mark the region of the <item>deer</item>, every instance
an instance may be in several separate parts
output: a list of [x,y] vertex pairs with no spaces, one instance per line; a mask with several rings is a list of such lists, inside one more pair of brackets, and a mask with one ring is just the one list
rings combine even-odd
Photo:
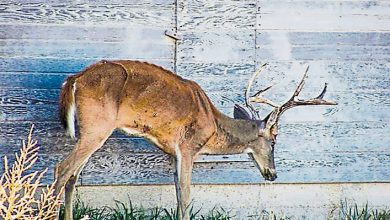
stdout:
[[[198,156],[204,154],[213,155],[236,154],[247,153],[266,181],[274,181],[277,177],[274,159],[274,149],[278,132],[278,122],[281,115],[288,109],[305,105],[336,105],[336,102],[323,99],[327,89],[327,83],[318,97],[305,100],[296,98],[302,89],[308,71],[308,67],[303,77],[290,99],[281,106],[263,97],[263,93],[271,88],[270,86],[251,95],[251,88],[255,80],[266,65],[262,65],[250,78],[245,93],[245,104],[235,104],[233,118],[221,113],[212,103],[204,91],[196,82],[182,78],[176,74],[159,66],[145,62],[126,60],[103,60],[87,67],[84,71],[68,77],[63,84],[60,93],[59,110],[60,120],[70,137],[76,139],[76,120],[78,125],[78,135],[77,142],[67,157],[58,163],[55,168],[55,177],[56,181],[55,190],[56,194],[62,194],[63,188],[65,195],[65,220],[72,220],[72,198],[78,177],[89,157],[102,146],[114,130],[120,130],[131,136],[136,136],[146,138],[164,152],[172,156],[174,163],[174,178],[177,202],[177,212],[179,219],[189,220],[191,176],[194,162]],[[274,108],[266,117],[261,118],[254,104],[265,104]]]

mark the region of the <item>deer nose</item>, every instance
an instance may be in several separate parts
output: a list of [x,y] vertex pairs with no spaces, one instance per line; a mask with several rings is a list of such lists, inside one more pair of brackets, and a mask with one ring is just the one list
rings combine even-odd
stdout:
[[276,170],[274,169],[266,168],[263,177],[264,175],[265,180],[272,181],[274,181],[277,177]]

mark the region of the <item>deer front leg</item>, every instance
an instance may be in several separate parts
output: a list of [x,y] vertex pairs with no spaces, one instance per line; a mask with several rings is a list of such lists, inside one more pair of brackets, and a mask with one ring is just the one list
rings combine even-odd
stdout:
[[180,152],[180,150],[176,151],[175,165],[175,173],[174,175],[176,191],[177,201],[177,214],[179,220],[189,220],[190,218],[189,208],[191,199],[190,194],[191,179],[193,164],[193,157],[191,154]]

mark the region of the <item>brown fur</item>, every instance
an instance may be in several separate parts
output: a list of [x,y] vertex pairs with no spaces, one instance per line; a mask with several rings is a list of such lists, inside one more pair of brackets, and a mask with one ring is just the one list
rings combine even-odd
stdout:
[[[67,112],[71,103],[75,100],[79,131],[79,139],[77,145],[65,160],[58,164],[56,174],[59,179],[57,183],[57,192],[67,181],[66,213],[70,216],[70,204],[75,182],[83,165],[93,153],[102,146],[114,129],[120,129],[149,139],[165,152],[175,157],[177,162],[177,171],[175,175],[175,180],[179,205],[179,216],[186,218],[187,208],[189,204],[189,187],[193,162],[198,154],[223,154],[242,153],[249,148],[253,149],[269,145],[265,137],[260,137],[258,125],[254,121],[233,119],[224,115],[217,110],[205,93],[197,83],[183,78],[156,65],[137,61],[117,60],[119,61],[102,61],[92,65],[82,72],[68,78],[61,92],[60,103],[60,115],[61,121],[67,129]],[[256,162],[267,168],[274,169],[273,155],[268,146],[264,151],[257,150]],[[73,94],[73,85],[76,91],[73,98]]]

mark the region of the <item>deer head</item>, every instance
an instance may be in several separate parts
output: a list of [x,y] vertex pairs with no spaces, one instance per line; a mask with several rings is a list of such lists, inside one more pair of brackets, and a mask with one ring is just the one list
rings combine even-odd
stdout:
[[[327,86],[326,82],[321,94],[315,98],[308,99],[306,100],[298,99],[298,96],[302,89],[309,69],[309,67],[307,67],[302,79],[298,85],[290,99],[282,105],[279,105],[261,96],[265,91],[269,90],[272,86],[266,88],[257,92],[253,95],[250,95],[250,91],[254,81],[267,64],[264,64],[255,72],[249,80],[245,95],[245,105],[249,112],[243,107],[237,104],[234,107],[234,118],[255,121],[258,126],[259,131],[258,136],[259,137],[255,145],[252,145],[246,150],[252,158],[259,169],[263,177],[267,180],[273,181],[277,177],[275,168],[274,157],[274,149],[278,132],[278,122],[282,114],[287,110],[296,106],[311,105],[337,105],[336,102],[324,100],[323,98],[326,92]],[[267,116],[261,119],[258,111],[252,103],[259,103],[268,105],[274,108]]]

